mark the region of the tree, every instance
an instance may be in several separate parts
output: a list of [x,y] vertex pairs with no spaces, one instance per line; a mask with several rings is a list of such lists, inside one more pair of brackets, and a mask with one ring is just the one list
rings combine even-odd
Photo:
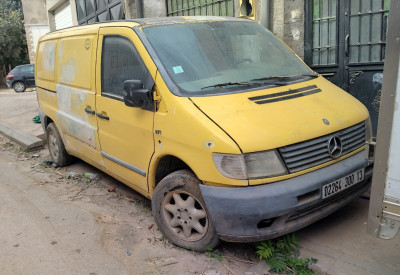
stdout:
[[22,5],[21,0],[0,0],[0,69],[4,74],[4,69],[9,70],[8,66],[12,68],[17,65],[29,63],[28,51],[24,27]]

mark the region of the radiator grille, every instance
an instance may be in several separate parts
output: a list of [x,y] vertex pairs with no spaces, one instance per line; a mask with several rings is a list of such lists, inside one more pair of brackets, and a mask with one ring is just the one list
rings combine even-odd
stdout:
[[319,165],[332,160],[332,158],[329,154],[328,149],[328,142],[332,137],[336,136],[340,138],[342,146],[342,155],[345,155],[361,147],[365,144],[365,122],[363,122],[350,127],[328,135],[302,142],[283,147],[279,149],[284,161],[287,166],[290,173],[294,173],[303,170]]

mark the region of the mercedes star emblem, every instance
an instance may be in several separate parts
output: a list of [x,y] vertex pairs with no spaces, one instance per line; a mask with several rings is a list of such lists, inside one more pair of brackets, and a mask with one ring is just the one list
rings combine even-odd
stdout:
[[328,141],[328,152],[330,156],[332,159],[336,159],[341,156],[342,152],[342,143],[341,139],[337,136],[332,136]]

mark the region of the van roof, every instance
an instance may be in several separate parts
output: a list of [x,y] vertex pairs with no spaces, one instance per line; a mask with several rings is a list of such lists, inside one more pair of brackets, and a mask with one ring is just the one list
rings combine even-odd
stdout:
[[130,21],[134,22],[139,23],[140,26],[155,25],[171,24],[176,23],[196,22],[213,21],[247,21],[250,19],[231,17],[209,16],[173,16],[169,17],[164,17],[148,18],[144,18],[128,20],[126,21]]
[[160,25],[192,23],[198,22],[211,21],[252,21],[252,20],[244,18],[229,17],[209,16],[173,16],[171,17],[165,17],[143,18],[102,22],[97,22],[89,24],[71,27],[51,32],[46,34],[41,37],[39,41],[42,41],[55,38],[64,36],[65,33],[72,32],[72,34],[76,35],[79,33],[84,34],[97,32],[98,28],[103,27],[109,27],[113,26],[118,27],[143,27],[155,25]]
[[131,23],[132,26],[137,26],[142,27],[140,26],[159,25],[181,23],[188,23],[210,21],[252,21],[246,18],[231,17],[213,16],[172,16],[170,17],[163,17],[141,18],[121,20],[115,20],[103,22],[97,22],[89,24],[70,27],[63,29],[58,30],[53,32],[56,32],[74,28],[83,28],[92,26],[96,26],[102,25],[106,26],[111,25],[118,25],[119,22],[125,25]]

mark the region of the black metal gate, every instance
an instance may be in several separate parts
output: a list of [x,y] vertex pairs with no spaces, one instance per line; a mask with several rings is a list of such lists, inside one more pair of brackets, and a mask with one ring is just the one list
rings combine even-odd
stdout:
[[380,97],[383,74],[383,64],[385,56],[386,35],[389,6],[389,0],[307,0],[306,5],[305,60],[308,65],[334,83],[359,99],[369,110],[373,126],[374,135],[376,135]]
[[121,0],[76,0],[77,17],[79,25],[89,24],[90,23],[107,21],[125,19],[122,5]]
[[234,17],[234,0],[167,0],[167,16],[227,16]]

